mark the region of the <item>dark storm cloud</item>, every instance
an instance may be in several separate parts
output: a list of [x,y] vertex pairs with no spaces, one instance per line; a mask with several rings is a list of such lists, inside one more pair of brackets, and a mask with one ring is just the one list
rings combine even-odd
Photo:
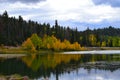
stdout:
[[98,5],[103,4],[111,5],[113,7],[120,7],[120,0],[93,0],[94,4]]
[[7,2],[10,3],[20,2],[25,3],[36,3],[42,1],[47,1],[45,0],[0,0],[1,3]]

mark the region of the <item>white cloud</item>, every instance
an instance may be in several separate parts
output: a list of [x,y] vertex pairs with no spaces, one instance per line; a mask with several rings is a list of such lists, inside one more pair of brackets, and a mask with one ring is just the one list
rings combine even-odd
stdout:
[[80,7],[81,7],[91,6],[92,2],[89,0],[47,0],[47,1],[51,8],[57,11],[64,11],[62,12],[71,10],[75,9],[78,9],[78,11]]
[[34,9],[43,8],[41,7],[45,5],[45,2],[41,2],[33,4],[34,3],[29,4],[31,3],[27,4],[19,2],[15,2],[17,3],[10,4],[9,7],[13,9]]
[[117,20],[119,20],[120,16],[119,14],[120,12],[120,8],[112,8],[111,6],[107,5],[100,5],[96,6],[91,0],[47,0],[47,2],[46,2],[49,7],[49,8],[53,13],[52,15],[51,13],[51,18],[54,19],[63,20],[61,21],[66,20],[73,20],[82,22],[91,23],[95,23],[100,22],[104,20],[112,21]]
[[[24,19],[34,19],[42,21],[42,20],[45,21],[55,20],[56,19],[60,21],[67,21],[72,20],[77,22],[90,23],[99,23],[105,20],[109,22],[109,21],[113,22],[116,21],[120,21],[120,8],[118,7],[114,7],[114,8],[108,5],[103,5],[105,4],[100,5],[96,5],[91,1],[93,0],[47,0],[45,1],[32,4],[34,3],[31,3],[27,4],[19,2],[13,3],[14,4],[6,3],[1,3],[0,8],[0,12],[4,12],[2,11],[6,10],[11,13],[10,14],[10,15],[15,16],[22,15]],[[24,9],[24,13],[23,11]],[[6,5],[8,6],[5,6]]]

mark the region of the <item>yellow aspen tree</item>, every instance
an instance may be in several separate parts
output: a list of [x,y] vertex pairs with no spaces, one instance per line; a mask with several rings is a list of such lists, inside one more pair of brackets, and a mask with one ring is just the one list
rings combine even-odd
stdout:
[[27,40],[23,42],[22,47],[27,50],[29,50],[33,52],[37,51],[36,50],[30,38],[27,39]]

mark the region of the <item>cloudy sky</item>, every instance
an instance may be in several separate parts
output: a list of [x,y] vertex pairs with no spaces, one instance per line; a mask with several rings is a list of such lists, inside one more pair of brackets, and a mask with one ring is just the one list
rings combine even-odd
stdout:
[[58,20],[59,24],[63,26],[71,26],[69,27],[73,28],[77,27],[80,30],[84,30],[88,27],[92,29],[97,28],[107,27],[111,25],[112,26],[116,27],[120,27],[120,0],[0,0],[0,14],[2,14],[6,9],[9,15],[9,16],[13,16],[17,17],[20,15],[24,18],[22,19],[29,20],[29,19],[32,20],[37,21],[41,23],[46,22],[46,23],[48,22],[52,24],[53,25],[55,20]]

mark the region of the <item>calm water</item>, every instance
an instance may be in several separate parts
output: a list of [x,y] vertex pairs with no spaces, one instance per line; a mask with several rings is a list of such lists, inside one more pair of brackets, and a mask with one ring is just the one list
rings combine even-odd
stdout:
[[59,53],[51,54],[52,53],[46,54],[39,54],[41,55],[35,54],[19,57],[5,57],[0,56],[0,76],[8,76],[16,74],[22,76],[27,76],[32,80],[47,80],[45,79],[52,80],[116,80],[120,79],[120,55],[119,53],[113,54],[113,51],[112,54],[76,54],[78,53],[73,54],[69,53],[65,54],[62,53],[58,54]]

